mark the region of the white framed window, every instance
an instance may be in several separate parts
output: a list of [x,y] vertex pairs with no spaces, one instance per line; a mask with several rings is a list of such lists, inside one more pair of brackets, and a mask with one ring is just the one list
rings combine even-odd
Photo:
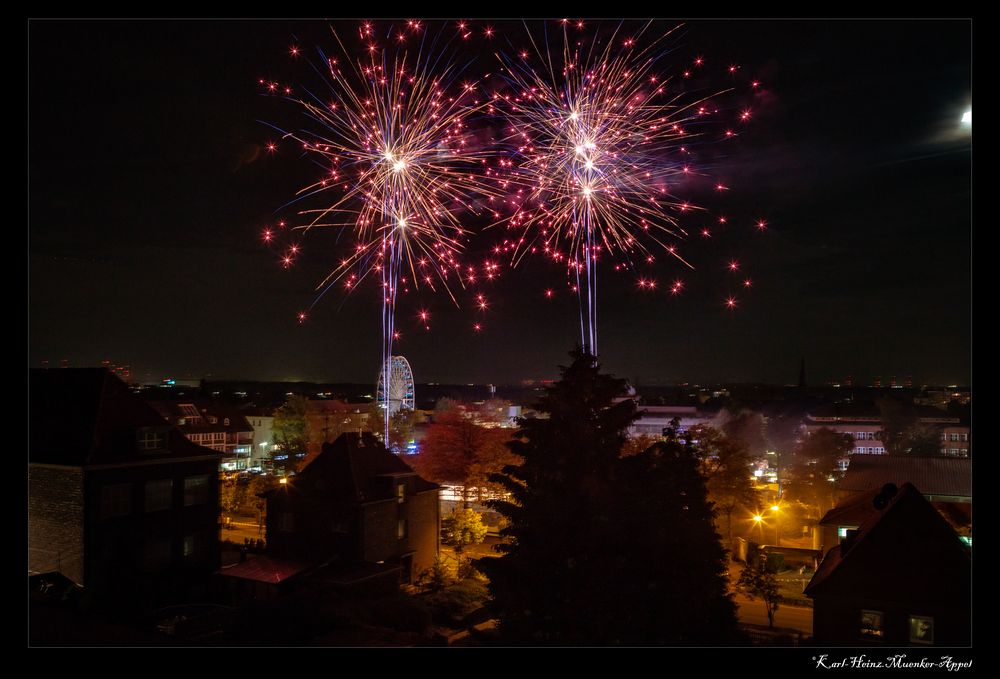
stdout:
[[161,433],[153,431],[143,431],[138,434],[138,449],[145,451],[159,450],[163,448],[163,442],[164,438]]
[[171,509],[172,505],[172,494],[173,480],[168,478],[149,481],[145,482],[144,505],[145,512],[151,512]]
[[224,418],[223,424],[228,427],[229,425],[230,427],[230,422],[229,418]]
[[968,440],[968,435],[967,433],[963,433],[959,436],[962,437],[959,439],[963,442],[967,442]]
[[200,414],[196,407],[192,404],[179,404],[178,408],[179,408],[182,413],[185,417],[200,418]]
[[951,433],[950,436],[950,441],[954,442],[958,442],[959,438],[959,437],[958,433]]

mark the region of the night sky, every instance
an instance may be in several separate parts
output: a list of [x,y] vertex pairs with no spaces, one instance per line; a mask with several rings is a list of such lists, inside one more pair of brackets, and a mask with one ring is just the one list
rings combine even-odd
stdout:
[[[915,383],[969,383],[971,358],[971,136],[959,123],[971,103],[971,23],[967,21],[690,21],[667,44],[670,62],[689,63],[700,54],[723,86],[730,63],[764,85],[753,101],[753,120],[732,143],[703,154],[731,190],[697,201],[731,220],[711,251],[696,242],[687,246],[697,267],[683,296],[636,290],[636,276],[602,269],[599,280],[599,344],[604,368],[640,383],[751,381],[794,383],[804,356],[810,384],[853,375],[858,382],[912,376]],[[264,144],[280,136],[263,123],[294,127],[300,113],[290,101],[261,95],[259,78],[308,83],[309,67],[287,53],[290,45],[336,51],[327,23],[297,21],[32,21],[29,25],[29,365],[96,365],[105,359],[130,366],[139,381],[191,377],[375,382],[381,331],[377,290],[332,291],[313,307],[304,325],[295,316],[314,302],[316,285],[343,250],[330,235],[306,235],[300,263],[286,272],[260,238],[261,230],[295,209],[284,207],[316,169],[290,144],[269,155]],[[417,381],[509,383],[553,375],[579,337],[578,311],[561,268],[536,258],[505,272],[490,292],[491,309],[483,318],[439,295],[401,301],[397,324],[404,335],[396,350],[409,358]],[[454,51],[470,73],[496,70],[495,50],[521,46],[527,31],[520,23],[471,21],[474,31],[493,24],[498,36]],[[754,282],[750,292],[727,286],[725,263],[734,256]],[[356,22],[334,22],[350,48],[358,47]],[[664,284],[680,271],[665,259],[650,271]],[[432,312],[429,332],[413,319],[421,305]],[[740,294],[736,310],[723,306],[728,288]],[[757,218],[768,220],[764,234],[751,228]],[[432,30],[452,31],[451,24],[428,22]],[[481,317],[483,333],[470,330]],[[546,301],[547,287],[560,293]]]

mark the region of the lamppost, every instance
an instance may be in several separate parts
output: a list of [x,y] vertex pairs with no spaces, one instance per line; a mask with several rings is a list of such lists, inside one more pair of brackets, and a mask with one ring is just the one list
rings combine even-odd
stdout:
[[780,509],[778,505],[772,505],[770,509],[774,515],[776,546],[780,546],[779,519],[779,515],[778,513]]

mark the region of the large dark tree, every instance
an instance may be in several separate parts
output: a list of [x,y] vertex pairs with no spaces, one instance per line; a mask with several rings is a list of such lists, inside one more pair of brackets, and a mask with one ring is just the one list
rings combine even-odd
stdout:
[[615,400],[626,393],[625,381],[600,373],[594,357],[576,351],[561,380],[551,386],[536,408],[548,417],[522,420],[511,449],[523,459],[521,465],[508,465],[497,479],[511,494],[510,501],[492,503],[508,520],[501,558],[481,559],[477,566],[489,576],[494,605],[506,642],[520,644],[583,645],[717,644],[735,639],[735,609],[726,592],[724,552],[713,526],[713,515],[695,451],[669,434],[667,440],[631,457],[620,457],[628,425],[637,417],[633,400]]

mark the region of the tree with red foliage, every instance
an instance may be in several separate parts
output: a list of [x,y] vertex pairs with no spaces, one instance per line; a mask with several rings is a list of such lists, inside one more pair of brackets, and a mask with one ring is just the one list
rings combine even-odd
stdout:
[[510,438],[510,429],[484,427],[465,415],[459,408],[443,411],[428,428],[421,444],[421,452],[409,462],[421,476],[438,483],[461,485],[463,489],[463,507],[469,506],[471,488],[493,488],[488,476],[500,471],[505,465],[513,463],[516,459],[505,444]]

